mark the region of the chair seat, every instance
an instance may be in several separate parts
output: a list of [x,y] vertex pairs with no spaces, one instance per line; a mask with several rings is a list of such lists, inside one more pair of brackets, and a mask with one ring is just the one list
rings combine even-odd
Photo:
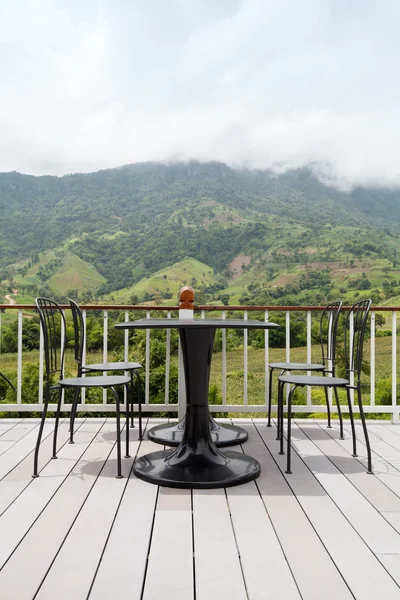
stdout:
[[303,363],[287,362],[278,362],[274,363],[270,363],[269,366],[270,368],[284,370],[296,370],[317,371],[323,371],[326,367],[322,364]]
[[291,374],[289,375],[283,375],[278,377],[278,380],[282,382],[302,386],[306,385],[317,386],[330,387],[335,386],[339,387],[339,386],[343,387],[349,384],[349,380],[343,378],[318,376],[296,375]]
[[125,371],[142,368],[142,365],[139,363],[131,362],[127,362],[120,361],[122,362],[109,362],[94,364],[88,364],[83,367],[84,371],[106,371],[125,370]]
[[100,376],[96,377],[87,377],[69,378],[61,380],[60,379],[59,386],[69,388],[86,387],[101,387],[105,388],[115,386],[130,384],[130,378],[126,376]]

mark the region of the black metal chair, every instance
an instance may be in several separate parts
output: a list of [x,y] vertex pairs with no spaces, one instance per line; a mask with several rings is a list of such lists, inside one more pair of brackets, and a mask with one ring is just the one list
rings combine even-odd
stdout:
[[[52,458],[57,459],[57,435],[61,408],[62,394],[62,389],[101,388],[110,389],[114,395],[116,406],[117,434],[117,478],[122,478],[121,459],[120,399],[116,389],[119,386],[126,386],[128,399],[128,389],[130,382],[130,378],[126,376],[88,377],[64,378],[64,370],[66,339],[66,323],[64,313],[56,302],[45,298],[37,298],[36,303],[43,332],[45,365],[44,403],[34,456],[34,468],[33,477],[38,477],[38,461],[39,451],[44,425],[49,403],[57,402],[53,442],[53,449]],[[126,409],[126,452],[125,457],[129,459],[129,404],[127,400]]]
[[[267,426],[271,426],[272,386],[272,377],[274,369],[280,369],[280,376],[289,371],[302,371],[319,372],[325,375],[330,374],[335,378],[335,363],[336,341],[337,328],[342,304],[341,300],[329,304],[325,307],[321,315],[320,322],[320,342],[322,355],[322,359],[321,363],[310,363],[278,362],[269,364],[269,389],[268,412],[268,422]],[[343,423],[340,405],[337,390],[334,389],[336,403],[340,424],[340,438],[343,439]],[[330,406],[327,388],[325,388],[325,394],[328,418],[328,428],[331,428],[331,417]]]
[[[122,371],[130,373],[131,425],[134,428],[134,420],[133,416],[134,406],[134,395],[133,374],[135,374],[137,386],[139,433],[139,439],[143,439],[142,424],[141,399],[141,384],[138,371],[143,366],[139,363],[126,361],[116,362],[110,362],[94,364],[82,364],[83,360],[85,333],[85,323],[82,311],[76,302],[69,300],[73,318],[74,330],[74,349],[75,357],[78,367],[78,378],[84,374],[89,373],[110,372]],[[74,396],[74,400],[70,418],[70,443],[73,443],[74,425],[80,394],[80,389],[77,389]]]
[[[361,389],[361,377],[363,345],[367,321],[372,302],[369,299],[354,303],[346,317],[344,335],[344,348],[346,360],[346,378],[299,375],[279,375],[278,380],[278,434],[280,441],[280,454],[284,454],[283,445],[283,423],[284,401],[283,388],[286,383],[292,386],[288,397],[287,430],[287,468],[286,473],[291,473],[291,419],[293,395],[297,387],[302,387],[307,385],[337,389],[341,388],[346,389],[351,425],[353,441],[353,456],[357,456],[356,441],[353,412],[350,391],[354,389],[357,393],[357,398],[367,451],[368,461],[368,473],[372,474],[372,463],[370,443],[362,404]],[[355,382],[351,383],[353,374]]]

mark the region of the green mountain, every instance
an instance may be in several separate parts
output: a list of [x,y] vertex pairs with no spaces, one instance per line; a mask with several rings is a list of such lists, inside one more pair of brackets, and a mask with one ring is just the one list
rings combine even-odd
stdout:
[[89,264],[78,256],[66,249],[44,251],[39,257],[39,261],[34,263],[31,258],[14,265],[16,273],[14,279],[17,287],[25,286],[28,292],[30,288],[38,288],[45,280],[47,285],[52,291],[58,295],[62,295],[75,290],[79,294],[98,290],[105,282],[105,278],[101,275]]
[[[386,297],[400,293],[397,270],[397,257],[400,250],[400,190],[357,188],[348,193],[323,185],[308,168],[279,175],[270,172],[232,169],[223,164],[190,162],[167,165],[152,163],[136,164],[89,174],[78,174],[61,177],[34,177],[13,172],[0,174],[0,281],[5,289],[17,284],[62,296],[75,289],[80,298],[155,298],[176,294],[175,285],[195,280],[202,299],[276,302],[287,296],[297,303],[306,299],[307,293],[347,293],[351,296],[364,289],[373,289]],[[187,274],[176,272],[182,262],[191,266]],[[192,258],[202,264],[199,270],[193,267]],[[201,274],[211,272],[211,279]]]
[[132,286],[114,292],[104,298],[104,300],[117,303],[138,303],[139,300],[146,301],[153,299],[159,304],[176,304],[178,301],[178,295],[180,288],[186,285],[191,285],[195,289],[221,284],[222,278],[214,273],[214,269],[192,258],[188,258],[184,260],[167,267],[149,276],[142,279]]

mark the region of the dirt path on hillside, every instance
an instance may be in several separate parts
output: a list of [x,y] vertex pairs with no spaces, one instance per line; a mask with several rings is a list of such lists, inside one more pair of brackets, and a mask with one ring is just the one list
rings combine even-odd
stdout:
[[14,289],[12,290],[13,294],[12,295],[10,294],[5,295],[4,298],[7,300],[8,304],[12,304],[10,305],[16,304],[16,300],[12,297],[15,296],[18,294],[18,290]]
[[[15,305],[16,303],[16,301],[14,297],[12,296],[16,296],[18,294],[18,290],[17,289],[13,289],[12,292],[12,294],[8,294],[4,296],[4,297],[9,305]],[[23,317],[30,319],[34,318],[32,317],[34,316],[30,313],[27,313],[23,312]],[[4,308],[7,305],[3,305]]]

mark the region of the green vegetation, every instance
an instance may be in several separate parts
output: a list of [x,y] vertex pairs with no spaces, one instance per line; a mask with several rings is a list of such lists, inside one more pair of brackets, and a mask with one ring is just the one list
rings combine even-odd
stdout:
[[[348,303],[366,293],[377,303],[400,297],[398,261],[400,254],[400,191],[356,188],[349,194],[326,186],[315,178],[310,170],[291,171],[278,176],[266,171],[234,170],[223,164],[190,162],[167,165],[152,163],[137,164],[90,174],[79,174],[62,177],[33,177],[14,173],[0,173],[0,295],[5,303],[4,296],[13,289],[27,298],[46,294],[63,301],[69,296],[85,301],[114,299],[118,301],[165,302],[175,298],[181,283],[196,281],[196,302],[201,303],[287,304],[324,303],[340,295]],[[181,263],[183,273],[176,273]],[[203,266],[195,268],[196,260]]]
[[177,304],[179,291],[182,286],[186,285],[190,285],[198,292],[205,291],[213,286],[217,286],[221,283],[222,279],[214,274],[214,270],[206,265],[194,259],[188,258],[162,270],[155,273],[149,277],[139,280],[137,284],[125,289],[119,290],[105,297],[104,301],[108,302],[137,304],[139,301],[144,302],[152,300],[159,305],[166,304]]
[[51,250],[38,254],[31,258],[8,266],[6,273],[7,279],[3,281],[3,289],[13,293],[14,303],[31,303],[36,295],[44,295],[60,298],[70,296],[91,298],[101,285],[105,283],[105,278],[101,275],[89,264],[68,250],[62,248],[55,250]]

